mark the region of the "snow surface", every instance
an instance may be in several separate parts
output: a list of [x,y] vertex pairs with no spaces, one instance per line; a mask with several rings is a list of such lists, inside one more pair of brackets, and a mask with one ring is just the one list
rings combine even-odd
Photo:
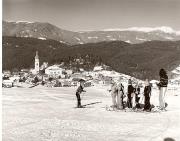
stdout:
[[43,37],[38,37],[38,39],[45,40],[47,39]]
[[17,21],[14,23],[23,23],[30,24],[35,22],[25,21]]
[[76,40],[81,41],[80,38],[76,37],[74,37]]
[[115,41],[117,39],[113,38],[110,38],[110,40]]
[[105,37],[109,38],[113,37],[109,35]]
[[[91,87],[84,89],[88,92],[82,95],[82,105],[89,104],[84,108],[79,109],[75,108],[76,104],[76,100],[75,93],[76,87],[64,88],[47,88],[40,86],[32,88],[13,88],[9,89],[5,88],[2,89],[3,94],[2,107],[3,114],[2,131],[3,141],[80,141],[155,141],[163,141],[163,138],[170,137],[177,141],[180,141],[180,136],[179,132],[180,126],[180,90],[167,90],[166,102],[168,103],[167,112],[155,113],[143,112],[145,113],[127,112],[122,111],[118,112],[105,110],[106,105],[111,105],[111,97],[107,90],[107,87],[99,86]],[[158,96],[157,90],[153,89],[151,101],[153,104],[157,104]]]
[[129,40],[127,40],[124,42],[131,43],[131,41]]
[[164,26],[160,26],[162,27],[137,27],[123,28],[119,28],[105,29],[102,31],[131,31],[146,32],[161,31],[162,32],[171,34],[175,34],[179,35],[180,33],[180,31],[176,31],[170,27]]
[[178,66],[173,70],[171,72],[175,74],[180,75],[180,65]]
[[180,31],[178,31],[177,30],[176,35],[180,35]]
[[169,37],[164,37],[169,40],[173,40],[175,38]]
[[98,37],[97,36],[91,37],[89,35],[88,39],[98,39]]
[[65,43],[66,45],[66,42],[62,41],[58,41],[61,43]]
[[141,38],[136,37],[136,40],[145,41],[147,41],[147,39]]

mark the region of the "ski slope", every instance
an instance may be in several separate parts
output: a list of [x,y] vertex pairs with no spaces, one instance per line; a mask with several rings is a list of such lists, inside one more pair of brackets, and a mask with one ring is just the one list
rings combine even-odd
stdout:
[[[92,87],[86,88],[86,93],[82,95],[82,105],[87,105],[86,108],[77,109],[76,107],[75,87],[61,88],[47,88],[40,86],[32,88],[10,88],[12,89],[5,88],[3,89],[2,104],[3,116],[2,130],[3,141],[97,141],[162,141],[166,138],[169,137],[177,141],[180,141],[180,133],[179,135],[180,127],[180,90],[168,90],[166,100],[168,104],[167,112],[155,113],[144,112],[144,113],[129,112],[119,111],[121,112],[110,111],[106,111],[106,105],[111,105],[111,97],[107,90],[107,87]],[[158,98],[157,90],[153,90],[153,95],[151,101],[157,104]]]

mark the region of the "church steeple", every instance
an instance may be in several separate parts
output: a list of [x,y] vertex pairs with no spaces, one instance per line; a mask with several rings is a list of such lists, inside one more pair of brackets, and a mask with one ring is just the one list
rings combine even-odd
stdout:
[[36,74],[39,73],[39,58],[38,51],[36,51],[35,62],[35,70]]
[[38,52],[37,50],[36,53],[35,59],[39,59]]

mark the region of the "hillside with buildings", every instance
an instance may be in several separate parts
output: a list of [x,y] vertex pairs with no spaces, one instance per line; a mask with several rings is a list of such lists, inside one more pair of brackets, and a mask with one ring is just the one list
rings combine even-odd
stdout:
[[49,65],[65,63],[64,64],[65,67],[72,70],[77,71],[81,68],[87,71],[93,70],[94,66],[100,64],[104,64],[111,67],[115,71],[142,79],[148,78],[153,79],[158,79],[158,72],[160,68],[164,68],[170,72],[180,64],[180,41],[169,42],[171,41],[155,41],[147,42],[139,44],[134,44],[134,45],[119,41],[94,43],[81,45],[69,46],[65,44],[52,40],[44,40],[31,38],[9,37],[3,37],[3,70],[8,70],[12,71],[18,69],[18,70],[25,69],[30,69],[34,67],[34,57],[37,51],[39,52],[40,60],[40,65],[47,61]]

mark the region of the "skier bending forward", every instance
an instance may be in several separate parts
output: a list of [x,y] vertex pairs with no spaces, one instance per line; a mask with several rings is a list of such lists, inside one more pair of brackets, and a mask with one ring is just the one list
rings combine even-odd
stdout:
[[76,91],[77,103],[77,108],[83,108],[83,106],[81,104],[81,99],[80,95],[82,92],[86,92],[84,89],[84,80],[80,80],[79,83],[80,81],[80,86],[78,87]]

